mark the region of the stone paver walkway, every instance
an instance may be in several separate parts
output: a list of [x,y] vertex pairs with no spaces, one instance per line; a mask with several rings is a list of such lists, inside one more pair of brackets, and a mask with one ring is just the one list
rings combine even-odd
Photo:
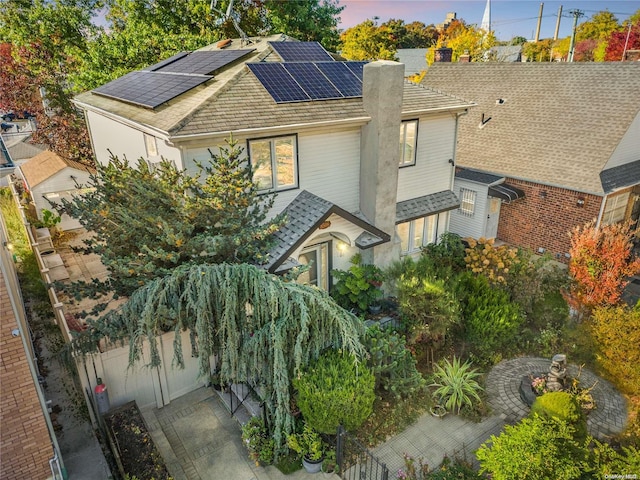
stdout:
[[[489,399],[489,403],[494,413],[502,414],[508,423],[515,423],[528,414],[530,409],[520,400],[519,388],[522,377],[532,374],[548,373],[551,359],[532,357],[521,357],[501,362],[492,369],[487,378],[486,389]],[[599,439],[604,440],[611,436],[619,433],[624,429],[627,419],[627,411],[625,398],[608,382],[585,369],[581,370],[580,377],[580,386],[587,388],[595,385],[591,392],[596,404],[596,409],[590,412],[587,419],[587,425],[589,433]],[[579,366],[569,364],[567,368],[569,377],[577,377],[579,373]]]
[[[302,470],[286,476],[275,467],[256,467],[248,458],[246,449],[242,443],[239,425],[230,415],[210,388],[200,388],[173,401],[163,408],[144,410],[143,414],[150,428],[151,433],[175,480],[202,480],[217,479],[240,480],[311,480],[319,477],[307,473]],[[432,468],[439,466],[445,456],[464,459],[477,465],[473,452],[492,435],[499,435],[506,423],[514,424],[528,414],[529,408],[520,401],[518,389],[521,377],[532,373],[549,371],[550,359],[524,357],[500,362],[488,375],[486,388],[493,414],[478,424],[451,414],[441,418],[435,418],[428,413],[421,416],[416,423],[373,450],[373,454],[386,464],[390,472],[390,479],[395,479],[398,469],[404,468],[404,453],[417,459],[421,458]],[[588,417],[588,428],[593,435],[600,438],[622,431],[626,420],[626,406],[624,398],[607,382],[584,369],[581,375],[582,384],[589,387],[598,381],[592,392],[598,406]],[[571,364],[568,369],[571,376],[577,375],[579,369]]]

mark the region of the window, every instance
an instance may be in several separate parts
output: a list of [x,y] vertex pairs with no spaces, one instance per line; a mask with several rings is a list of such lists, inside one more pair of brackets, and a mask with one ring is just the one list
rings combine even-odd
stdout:
[[158,157],[157,139],[154,137],[145,133],[144,134],[144,138],[147,157]]
[[325,290],[329,290],[329,262],[328,253],[330,250],[330,242],[325,242],[320,244],[308,247],[303,250],[297,259],[301,265],[309,266],[309,268],[298,276],[297,282],[303,284],[316,286]]
[[399,166],[406,166],[415,165],[416,159],[416,145],[418,121],[416,120],[412,120],[410,121],[402,122],[400,129],[400,149]]
[[255,140],[249,141],[249,149],[250,159],[253,170],[253,179],[257,183],[259,190],[283,190],[297,187],[297,169],[296,138],[293,136],[276,138]]
[[397,232],[401,242],[401,251],[403,255],[419,252],[422,247],[435,242],[436,238],[436,223],[437,215],[427,217],[419,218],[409,222],[401,223],[397,225]]
[[608,197],[602,219],[602,223],[606,225],[609,224],[613,224],[624,220],[630,193],[630,191],[622,194],[611,197]]
[[459,210],[460,213],[467,216],[473,216],[475,210],[476,192],[472,190],[464,188],[460,188],[460,196],[461,204]]

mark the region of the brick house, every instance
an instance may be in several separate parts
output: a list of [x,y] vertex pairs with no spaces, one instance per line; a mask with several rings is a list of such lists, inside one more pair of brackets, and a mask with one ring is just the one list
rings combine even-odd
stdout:
[[272,214],[287,212],[287,225],[276,234],[277,242],[266,268],[273,273],[282,273],[298,264],[312,265],[302,280],[328,289],[331,285],[330,269],[346,269],[353,254],[362,253],[364,261],[382,266],[405,255],[417,254],[423,245],[433,242],[448,229],[449,211],[458,207],[458,200],[452,192],[457,121],[473,104],[404,80],[404,65],[394,62],[345,62],[327,52],[316,42],[296,42],[281,34],[243,44],[240,40],[182,53],[139,72],[134,72],[76,97],[75,102],[85,113],[97,162],[108,163],[110,152],[133,161],[141,157],[152,164],[163,158],[173,161],[178,168],[193,171],[195,161],[206,161],[231,134],[244,149],[244,154],[254,170],[254,178],[265,192],[278,192]]
[[11,251],[7,247],[7,237],[3,219],[0,216],[0,396],[0,477],[4,480],[51,479],[53,470],[60,474],[62,467],[59,452],[56,456],[57,442],[37,376],[36,368],[32,360],[35,356],[31,342]]
[[[492,204],[499,215],[495,237],[507,243],[547,252],[562,260],[567,259],[570,244],[568,232],[574,227],[595,219],[598,225],[616,222],[631,218],[636,221],[640,215],[640,63],[477,63],[467,64],[433,63],[422,83],[476,103],[478,107],[461,119],[457,148],[456,165],[468,173],[457,172],[454,190],[466,207],[451,213],[451,230],[463,235],[486,232],[474,222],[481,224],[491,213],[486,206]],[[522,198],[509,201],[486,193],[488,185],[460,177],[472,177],[486,173],[522,192]],[[472,191],[466,200],[462,197],[468,189]],[[472,197],[478,207],[475,212]]]

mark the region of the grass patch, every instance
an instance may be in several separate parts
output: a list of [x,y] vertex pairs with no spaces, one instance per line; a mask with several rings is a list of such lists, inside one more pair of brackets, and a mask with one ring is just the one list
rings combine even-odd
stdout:
[[297,454],[290,452],[288,455],[281,457],[275,465],[283,474],[290,474],[299,470],[302,468],[302,464],[301,460]]

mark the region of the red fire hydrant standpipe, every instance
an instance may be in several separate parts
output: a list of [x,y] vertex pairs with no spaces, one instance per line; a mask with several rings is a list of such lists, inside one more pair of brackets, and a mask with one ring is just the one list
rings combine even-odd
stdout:
[[110,410],[110,404],[106,385],[102,383],[102,378],[97,378],[97,384],[94,390],[95,395],[99,414],[103,415]]

